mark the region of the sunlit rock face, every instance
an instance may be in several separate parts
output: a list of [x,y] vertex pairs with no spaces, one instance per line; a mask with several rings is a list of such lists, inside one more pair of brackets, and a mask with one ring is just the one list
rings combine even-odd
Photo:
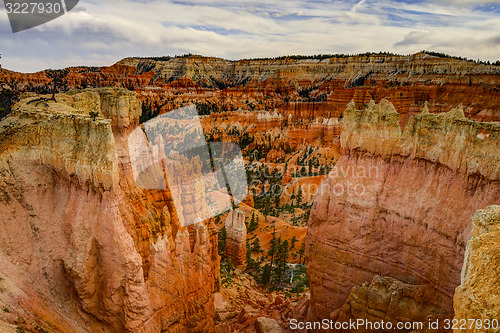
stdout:
[[237,209],[235,210],[231,210],[226,218],[225,222],[225,226],[227,234],[226,243],[226,257],[232,259],[234,265],[237,266],[246,265],[246,253],[247,249],[246,245],[247,235],[247,229],[245,223],[245,213]]
[[[70,332],[200,332],[213,330],[213,294],[218,274],[219,258],[217,254],[216,230],[211,220],[185,227],[180,224],[169,190],[144,190],[136,185],[132,172],[127,141],[128,135],[138,124],[140,105],[135,94],[123,89],[109,88],[79,91],[57,96],[58,103],[49,102],[49,107],[26,103],[35,96],[28,96],[16,105],[12,114],[0,123],[0,253],[2,279],[9,283],[0,299],[26,321],[26,328],[37,324],[51,331]],[[98,116],[91,117],[90,112],[99,112]]]
[[[494,205],[481,210],[477,211],[472,220],[472,238],[468,241],[461,279],[461,284],[456,290],[454,301],[455,318],[462,324],[464,320],[469,324],[470,332],[488,332],[497,331],[500,327],[498,320],[500,314],[500,206]],[[460,332],[459,328],[454,332]]]
[[309,221],[306,243],[307,267],[311,285],[311,302],[315,316],[321,318],[335,316],[346,300],[352,287],[370,281],[377,275],[392,277],[406,283],[430,286],[435,294],[435,305],[452,314],[452,301],[455,288],[459,285],[465,246],[471,235],[470,220],[476,210],[498,202],[500,198],[500,127],[498,123],[479,123],[465,119],[461,107],[442,114],[430,114],[426,106],[420,114],[410,118],[404,129],[400,128],[398,114],[392,104],[383,100],[379,105],[371,101],[364,110],[357,110],[352,102],[343,113],[341,141],[342,155],[335,168],[323,183],[322,189],[316,197]]

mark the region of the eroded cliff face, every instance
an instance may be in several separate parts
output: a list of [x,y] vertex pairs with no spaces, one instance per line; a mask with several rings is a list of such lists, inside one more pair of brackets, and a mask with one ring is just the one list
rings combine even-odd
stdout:
[[500,201],[500,127],[498,123],[479,123],[465,119],[461,107],[442,114],[429,114],[427,107],[418,115],[411,117],[403,131],[399,124],[400,116],[389,102],[383,101],[377,105],[371,101],[365,110],[356,110],[353,102],[349,104],[343,115],[341,141],[342,155],[333,171],[328,176],[315,200],[309,221],[306,242],[307,267],[311,285],[311,306],[315,317],[338,319],[339,310],[346,300],[352,287],[370,281],[377,275],[392,277],[409,284],[432,288],[428,302],[437,305],[444,314],[453,312],[452,300],[455,288],[459,285],[465,245],[471,234],[470,220],[475,211]]
[[[124,87],[135,91],[155,109],[165,112],[176,109],[188,103],[199,102],[214,111],[257,110],[276,110],[286,116],[291,113],[294,118],[338,117],[352,98],[360,106],[366,104],[372,99],[378,101],[389,97],[401,114],[417,114],[427,100],[431,112],[445,112],[462,102],[467,118],[485,121],[498,121],[500,117],[498,112],[500,92],[498,88],[500,73],[500,66],[492,66],[448,58],[441,58],[422,53],[410,55],[369,55],[330,57],[318,59],[300,59],[288,58],[243,60],[231,61],[218,58],[192,55],[167,59],[150,59],[126,58],[109,67],[83,67],[71,68],[66,80],[68,88],[78,88],[112,86]],[[22,91],[49,91],[50,78],[44,73],[22,74],[0,69],[0,79],[7,84]]]
[[[2,319],[9,325],[20,325],[33,330],[37,325],[52,332],[204,332],[213,330],[213,293],[217,283],[219,258],[217,254],[216,230],[211,220],[188,227],[181,227],[169,191],[144,190],[136,186],[132,173],[127,144],[127,136],[138,124],[140,105],[134,93],[121,89],[110,88],[79,91],[57,96],[58,103],[49,102],[49,107],[27,103],[33,96],[21,100],[11,115],[0,123],[0,250],[2,292],[0,299],[9,310]],[[101,113],[94,119],[88,115],[90,111]]]
[[500,329],[499,321],[500,315],[500,206],[496,205],[478,211],[473,217],[472,226],[473,236],[468,242],[461,279],[461,284],[456,290],[454,301],[455,318],[458,322],[456,332],[494,332]]

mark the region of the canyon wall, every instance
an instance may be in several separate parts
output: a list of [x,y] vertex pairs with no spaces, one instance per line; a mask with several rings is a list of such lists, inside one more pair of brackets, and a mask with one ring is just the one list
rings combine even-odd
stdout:
[[[123,89],[107,88],[78,91],[57,95],[57,103],[50,102],[48,107],[27,102],[35,95],[26,95],[15,107],[11,115],[0,122],[0,250],[2,292],[0,299],[7,309],[1,319],[9,325],[18,325],[32,331],[37,327],[53,332],[206,332],[213,331],[213,294],[218,278],[217,232],[212,219],[187,228],[180,225],[169,190],[145,190],[137,187],[133,178],[127,142],[128,133],[137,127],[141,109],[135,94]],[[188,167],[178,173],[189,172]]]
[[323,118],[319,117],[310,121],[306,121],[300,118],[294,118],[290,115],[286,118],[276,113],[264,112],[260,113],[254,112],[224,112],[211,114],[210,117],[206,117],[202,118],[202,123],[206,132],[211,133],[216,132],[211,139],[232,142],[241,138],[244,133],[248,134],[256,144],[278,150],[288,146],[292,149],[297,149],[298,146],[310,145],[318,147],[326,147],[339,146],[340,126],[337,118]]
[[342,155],[317,195],[310,216],[306,241],[307,272],[310,278],[312,311],[314,317],[337,320],[341,309],[353,287],[370,281],[377,275],[392,277],[408,284],[431,288],[429,302],[439,307],[443,314],[454,312],[452,302],[455,289],[459,284],[466,243],[471,235],[470,221],[475,211],[500,201],[500,123],[480,123],[466,119],[460,107],[445,113],[431,115],[426,106],[420,114],[410,117],[404,129],[400,129],[400,116],[392,104],[385,100],[379,104],[370,101],[364,110],[356,110],[354,103],[350,103],[343,114],[341,139]]

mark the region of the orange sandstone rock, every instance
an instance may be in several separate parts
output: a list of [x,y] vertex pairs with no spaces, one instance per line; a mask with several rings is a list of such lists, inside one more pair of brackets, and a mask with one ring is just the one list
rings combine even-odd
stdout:
[[[217,254],[216,228],[211,220],[187,228],[180,225],[169,191],[142,190],[133,179],[126,137],[138,124],[140,105],[134,93],[121,89],[109,88],[87,90],[57,96],[58,103],[49,102],[49,108],[27,104],[28,97],[16,105],[12,114],[0,123],[0,256],[3,278],[12,282],[0,298],[29,325],[37,324],[52,331],[67,332],[157,332],[161,331],[192,332],[213,332],[213,293],[218,275],[219,258]],[[96,110],[100,115],[94,120],[88,114]]]
[[[454,300],[455,319],[460,323],[454,332],[492,332],[500,330],[500,323],[498,323],[500,316],[500,276],[499,272],[500,266],[500,206],[496,205],[477,211],[472,220],[472,238],[468,241],[461,279],[461,285],[456,289]],[[467,324],[466,329],[459,329],[464,320]]]
[[231,210],[226,218],[225,222],[225,226],[227,234],[226,243],[226,253],[225,253],[228,258],[232,259],[234,266],[241,266],[246,264],[246,253],[247,249],[246,247],[247,231],[245,223],[245,213],[237,209],[235,210]]

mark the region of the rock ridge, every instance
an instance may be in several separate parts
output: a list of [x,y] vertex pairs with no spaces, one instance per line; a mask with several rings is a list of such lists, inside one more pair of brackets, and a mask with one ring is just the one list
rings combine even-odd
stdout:
[[356,110],[354,102],[350,102],[343,114],[341,144],[346,153],[357,150],[362,150],[375,156],[386,158],[397,155],[414,159],[421,159],[444,165],[454,170],[463,172],[470,175],[479,174],[491,180],[500,180],[500,156],[494,152],[500,151],[500,122],[479,122],[466,119],[461,105],[446,113],[430,114],[426,107],[419,115],[411,116],[406,126],[401,129],[399,122],[400,115],[389,101],[383,99],[378,105],[372,100],[365,110]]
[[[202,108],[216,112],[233,111],[241,109],[250,111],[275,110],[285,116],[291,114],[297,118],[336,117],[340,115],[349,101],[353,98],[360,107],[373,99],[378,101],[389,97],[401,114],[409,115],[418,113],[425,102],[429,102],[429,108],[433,113],[447,111],[453,106],[462,103],[466,117],[483,121],[498,121],[500,67],[418,53],[413,55],[363,55],[337,58],[313,59],[260,59],[231,61],[212,57],[194,56],[179,57],[162,60],[127,58],[109,67],[71,67],[66,79],[67,89],[76,88],[119,86],[136,91],[142,100],[148,103],[149,111],[167,112],[191,103],[196,103]],[[26,74],[0,69],[0,79],[13,89],[21,91],[51,91],[50,79],[45,72]]]

